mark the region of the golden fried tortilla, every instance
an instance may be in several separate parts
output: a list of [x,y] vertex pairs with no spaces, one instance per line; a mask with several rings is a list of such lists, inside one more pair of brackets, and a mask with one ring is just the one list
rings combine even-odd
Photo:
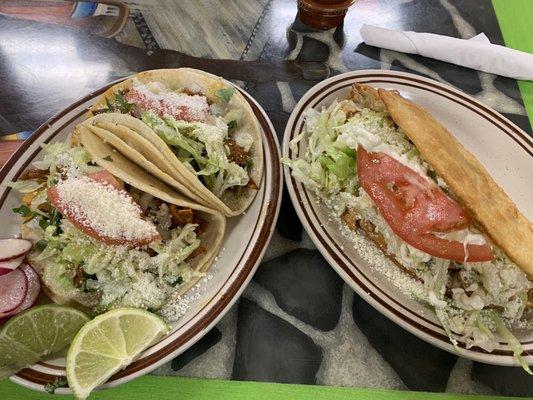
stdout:
[[379,89],[378,93],[391,117],[411,140],[431,167],[441,176],[460,202],[469,212],[474,219],[500,248],[529,276],[533,280],[533,225],[518,209],[514,203],[492,178],[480,162],[439,122],[425,110],[400,96],[397,92]]

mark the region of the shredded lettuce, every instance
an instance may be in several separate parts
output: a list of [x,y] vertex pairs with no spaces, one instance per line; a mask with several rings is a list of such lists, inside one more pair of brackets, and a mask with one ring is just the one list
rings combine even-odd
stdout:
[[49,144],[42,145],[44,155],[42,159],[37,161],[32,164],[35,168],[43,170],[49,169],[48,185],[51,186],[56,182],[57,174],[65,174],[71,176],[83,175],[100,170],[100,167],[90,164],[92,158],[88,152],[81,146],[70,147],[67,143],[58,142]]
[[172,284],[178,281],[187,281],[199,274],[191,269],[186,259],[200,246],[200,241],[196,236],[194,223],[173,229],[168,240],[154,243],[150,247],[158,254],[152,257],[147,252],[137,249],[130,249],[124,246],[106,245],[91,238],[74,227],[70,222],[63,220],[61,224],[61,234],[56,234],[47,228],[43,235],[46,246],[37,260],[53,260],[57,274],[59,270],[63,287],[72,286],[72,277],[76,268],[81,268],[88,278],[82,290],[98,291],[101,296],[97,309],[99,313],[113,307],[130,306],[148,308],[156,310],[162,306],[167,297],[176,287]]
[[228,103],[236,90],[236,89],[232,87],[227,87],[229,88],[224,88],[220,89],[215,92],[216,97],[220,99],[223,103]]
[[336,128],[345,122],[346,116],[341,103],[334,102],[331,106],[319,112],[310,108],[306,113],[306,120],[305,131],[291,141],[291,147],[294,151],[297,145],[305,135],[310,135],[304,157],[296,160],[282,159],[283,163],[292,168],[294,177],[312,189],[330,194],[338,193],[351,184],[356,175],[355,164],[355,150],[335,142],[338,136]]
[[533,375],[533,373],[525,361],[522,356],[523,349],[520,343],[517,339],[509,330],[498,316],[494,315],[493,317],[496,328],[497,331],[502,338],[508,342],[508,345],[513,352],[515,358],[521,366],[528,374]]
[[44,157],[40,160],[33,162],[32,164],[35,168],[43,170],[48,169],[54,162],[56,158],[59,154],[65,153],[69,150],[70,146],[66,143],[60,142],[55,142],[57,143],[45,144],[41,146],[44,152]]
[[39,182],[35,179],[29,179],[31,180],[27,180],[12,182],[7,183],[5,186],[10,187],[19,192],[24,194],[33,192],[42,188],[46,185],[45,183],[41,182]]
[[153,129],[167,144],[173,148],[182,162],[201,179],[208,189],[218,196],[222,195],[228,189],[245,186],[249,181],[247,169],[229,161],[225,142],[228,138],[228,127],[223,118],[216,118],[214,124],[209,124],[197,122],[178,121],[172,118],[160,118],[152,112],[144,112],[141,117],[143,121]]

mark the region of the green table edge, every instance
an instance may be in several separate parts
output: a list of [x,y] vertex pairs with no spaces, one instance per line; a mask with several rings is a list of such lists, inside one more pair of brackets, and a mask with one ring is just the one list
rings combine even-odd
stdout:
[[[529,0],[492,0],[493,7],[504,39],[505,45],[511,48],[531,53],[533,53],[533,1]],[[533,81],[518,81],[519,90],[520,90],[524,105],[527,112],[532,129],[533,131]]]
[[[492,400],[496,397],[473,395],[463,395],[443,393],[414,392],[366,388],[328,387],[322,386],[233,381],[225,380],[172,377],[154,376],[143,376],[124,385],[107,390],[94,392],[89,398],[95,400],[147,400],[151,399],[164,400],[259,400],[314,400],[318,398],[322,400],[425,400],[429,398],[433,400]],[[0,397],[4,399],[23,399],[27,400],[48,399],[54,399],[50,395],[25,389],[7,380],[0,381]],[[498,397],[499,400],[517,400],[517,397]],[[66,396],[56,396],[60,400]]]

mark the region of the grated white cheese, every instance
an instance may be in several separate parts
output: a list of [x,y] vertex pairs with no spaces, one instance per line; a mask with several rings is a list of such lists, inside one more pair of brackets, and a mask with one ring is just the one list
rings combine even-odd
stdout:
[[167,322],[169,323],[177,320],[185,314],[191,307],[194,303],[201,299],[202,293],[206,291],[206,285],[213,277],[212,273],[205,276],[186,293],[176,297],[166,303],[164,307],[158,310],[157,314]]
[[61,207],[72,213],[77,222],[97,232],[100,236],[118,240],[135,240],[154,236],[158,234],[155,225],[150,221],[141,218],[141,209],[126,192],[118,190],[109,185],[94,181],[85,176],[63,180],[57,184],[58,200]]
[[209,107],[206,97],[201,95],[189,95],[182,93],[160,90],[156,93],[145,85],[135,86],[126,93],[125,97],[127,101],[135,104],[144,111],[149,110],[154,110],[160,117],[167,115],[174,117],[176,120],[197,121],[203,121],[207,118]]
[[425,289],[422,283],[415,280],[404,272],[396,265],[371,241],[364,235],[358,231],[354,231],[348,228],[343,222],[340,217],[332,212],[331,217],[340,226],[340,232],[349,240],[353,243],[354,247],[362,258],[378,272],[387,278],[390,283],[391,283],[403,293],[411,299],[418,300],[426,298]]

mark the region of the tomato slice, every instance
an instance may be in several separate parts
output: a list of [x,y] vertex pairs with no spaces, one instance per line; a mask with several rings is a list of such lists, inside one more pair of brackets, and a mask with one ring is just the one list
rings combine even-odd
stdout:
[[[73,211],[69,205],[60,201],[60,197],[56,186],[48,188],[47,194],[51,204],[55,208],[77,228],[91,237],[99,241],[109,245],[125,245],[131,247],[141,247],[161,238],[159,234],[157,234],[145,238],[135,239],[119,239],[101,235],[97,231],[79,218],[78,214]],[[96,182],[104,183],[113,187],[118,190],[124,191],[123,184],[117,180],[114,176],[107,171],[103,170],[92,174],[88,174],[87,177]],[[138,218],[141,218],[140,212],[139,214]]]
[[492,260],[492,251],[489,244],[479,245],[470,244],[466,246],[460,242],[437,237],[434,233],[444,233],[463,229],[471,226],[471,221],[463,208],[451,198],[437,185],[395,159],[382,152],[368,152],[360,145],[357,152],[357,166],[359,179],[363,188],[372,199],[382,215],[395,234],[410,245],[435,257],[461,262],[476,262]]

